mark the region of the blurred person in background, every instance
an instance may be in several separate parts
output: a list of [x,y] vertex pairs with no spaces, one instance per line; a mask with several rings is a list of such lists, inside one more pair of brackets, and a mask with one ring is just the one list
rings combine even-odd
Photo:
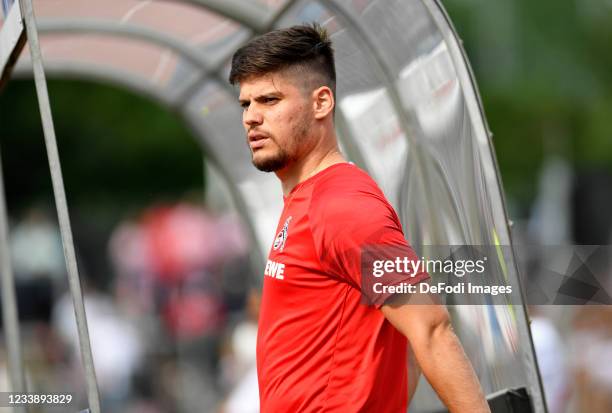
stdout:
[[573,321],[574,328],[570,341],[570,346],[573,356],[574,379],[577,396],[577,412],[608,413],[612,410],[612,362],[612,310],[611,306],[588,305],[577,308]]
[[66,272],[59,228],[51,219],[50,214],[46,209],[34,205],[24,213],[23,217],[15,226],[10,236],[11,261],[15,275],[19,313],[22,320],[36,320],[45,323],[49,322],[52,303],[55,293],[59,291],[66,278]]
[[[242,311],[244,291],[247,285],[248,271],[243,258],[247,251],[246,238],[235,216],[231,214],[217,215],[192,202],[181,201],[154,205],[118,225],[110,238],[108,250],[116,272],[115,289],[118,306],[124,308],[146,339],[145,351],[151,363],[137,373],[137,387],[146,390],[139,392],[159,398],[161,404],[180,406],[181,411],[212,410],[222,394],[223,382],[220,363],[220,342],[227,321],[233,317],[233,312]],[[231,285],[231,280],[238,283],[242,288]]]
[[53,219],[50,211],[46,207],[35,204],[25,208],[10,234],[9,241],[12,267],[14,272],[20,328],[27,381],[30,388],[43,388],[52,391],[66,391],[58,377],[64,377],[66,366],[64,362],[65,348],[59,337],[50,325],[53,305],[65,287],[66,279],[66,272],[59,228]]
[[529,306],[531,333],[539,369],[541,377],[549,413],[564,413],[567,411],[571,395],[571,391],[570,380],[571,372],[567,362],[568,356],[564,342],[553,322],[536,306]]
[[[97,379],[103,404],[109,412],[122,412],[131,396],[133,376],[143,361],[143,341],[138,331],[132,324],[118,309],[112,296],[92,287],[91,283],[84,282],[84,300]],[[82,378],[80,352],[72,295],[67,291],[55,304],[53,310],[52,325],[64,344],[68,347],[69,361],[72,367],[72,384],[70,388],[81,389]]]
[[259,398],[256,363],[256,351],[257,327],[261,297],[259,291],[251,290],[248,296],[246,310],[243,318],[236,323],[225,343],[221,364],[222,368],[222,373],[226,387],[231,390],[217,413],[259,413]]

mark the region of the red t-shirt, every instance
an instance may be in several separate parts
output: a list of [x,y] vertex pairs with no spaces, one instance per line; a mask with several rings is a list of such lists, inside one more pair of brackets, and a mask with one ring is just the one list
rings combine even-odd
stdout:
[[[407,245],[397,215],[376,184],[366,173],[350,163],[340,163],[327,168],[296,186],[285,199],[275,239],[266,264],[257,343],[257,359],[261,413],[332,412],[367,412],[386,413],[405,412],[407,408],[407,339],[387,321],[377,305],[365,305],[362,298],[361,248],[367,245]],[[429,277],[425,272],[414,276],[403,276],[404,281],[415,284]]]

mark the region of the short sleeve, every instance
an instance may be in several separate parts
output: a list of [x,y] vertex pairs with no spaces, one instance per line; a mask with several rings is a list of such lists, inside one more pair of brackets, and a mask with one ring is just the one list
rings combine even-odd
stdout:
[[387,266],[388,271],[381,276],[373,273],[373,262],[405,262],[404,258],[412,261],[418,260],[418,256],[406,241],[397,214],[376,187],[373,189],[360,187],[349,190],[323,190],[313,194],[309,216],[313,240],[323,268],[331,276],[346,282],[361,292],[365,303],[379,307],[394,293],[382,292],[381,285],[415,284],[430,277],[426,272],[408,272]]

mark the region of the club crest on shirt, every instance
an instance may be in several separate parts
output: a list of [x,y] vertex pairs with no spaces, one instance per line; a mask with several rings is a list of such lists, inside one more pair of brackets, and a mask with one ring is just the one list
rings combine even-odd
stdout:
[[280,251],[282,251],[285,245],[287,239],[288,233],[288,227],[290,222],[293,216],[289,216],[286,220],[281,231],[280,231],[276,237],[273,245],[273,249],[275,250],[280,249]]

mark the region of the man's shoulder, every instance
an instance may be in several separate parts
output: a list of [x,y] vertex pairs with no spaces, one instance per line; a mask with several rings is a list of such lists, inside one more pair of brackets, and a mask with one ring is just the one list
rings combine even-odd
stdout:
[[311,211],[325,215],[346,214],[352,216],[367,213],[368,209],[373,213],[372,208],[385,207],[389,204],[375,181],[363,170],[352,164],[347,164],[335,169],[333,173],[327,174],[317,181],[312,193],[311,206]]
[[403,236],[400,223],[397,215],[374,180],[364,171],[354,166],[339,168],[335,171],[316,183],[311,200],[308,213],[308,219],[315,240],[325,245],[340,245],[346,248],[369,243],[374,244],[384,239],[402,240]]
[[340,197],[362,192],[363,191],[375,193],[380,193],[378,186],[374,180],[362,169],[351,163],[348,163],[339,165],[327,174],[323,176],[317,181],[312,195],[318,197],[325,196]]

